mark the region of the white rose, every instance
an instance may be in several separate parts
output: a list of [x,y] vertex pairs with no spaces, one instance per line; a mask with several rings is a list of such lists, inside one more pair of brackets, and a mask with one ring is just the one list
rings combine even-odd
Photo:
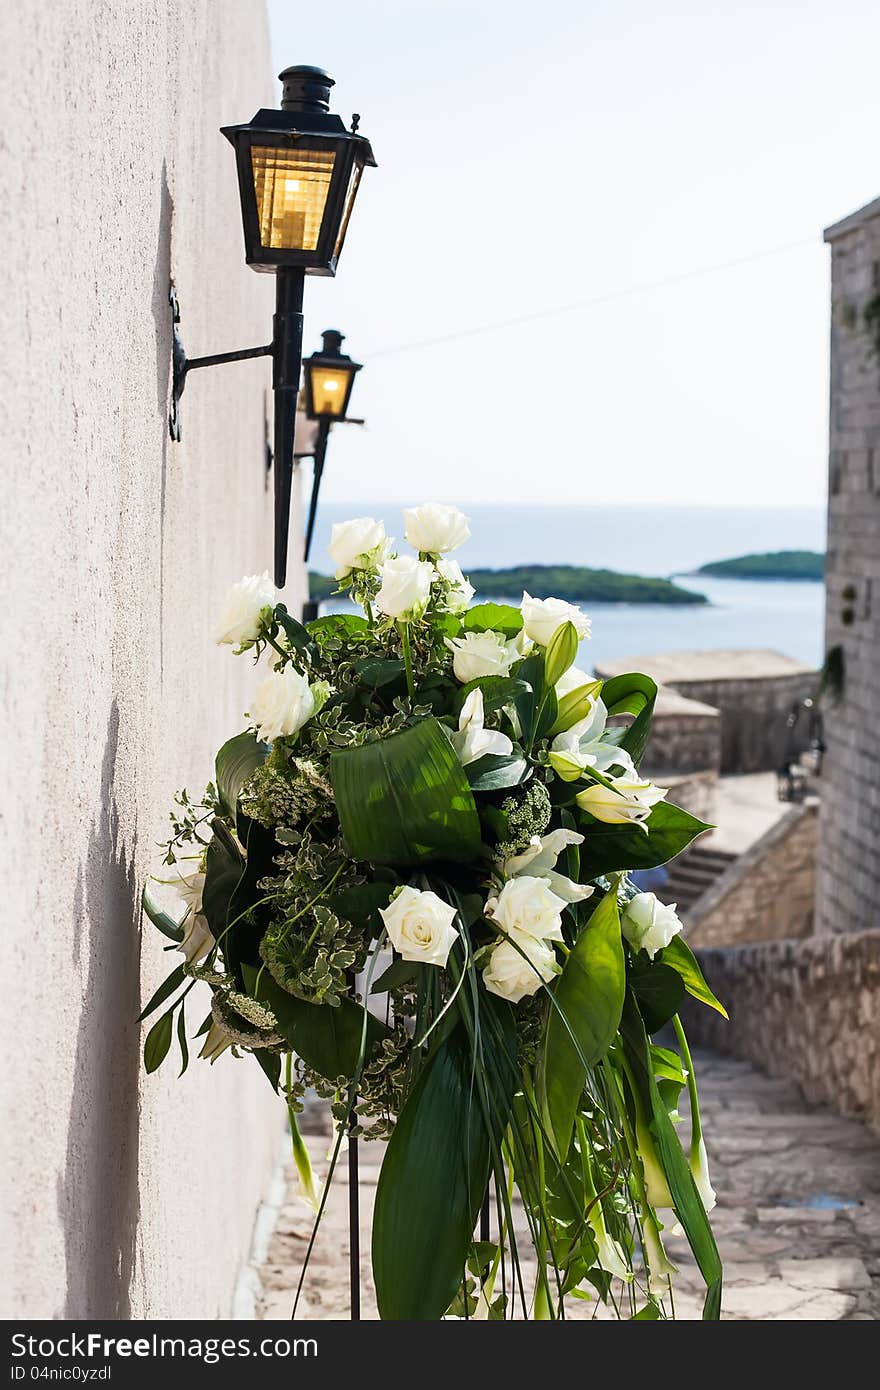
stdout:
[[533,598],[524,590],[521,606],[525,631],[527,636],[540,646],[546,647],[559,627],[566,621],[571,621],[580,639],[589,638],[591,630],[591,621],[578,607],[560,599],[552,598],[544,600]]
[[467,580],[457,562],[450,560],[439,560],[436,565],[436,571],[446,582],[448,586],[444,596],[444,605],[446,610],[451,613],[460,613],[467,609],[475,592],[474,588]]
[[468,632],[460,637],[446,640],[446,644],[453,654],[453,671],[459,682],[465,684],[480,677],[494,675],[507,676],[513,664],[521,657],[514,641],[507,641],[501,633],[489,630],[481,632]]
[[384,524],[371,517],[361,517],[333,525],[328,551],[336,567],[335,576],[338,580],[346,578],[352,570],[370,568],[378,559],[383,558],[387,540]]
[[658,951],[667,945],[682,931],[682,923],[677,914],[675,904],[665,905],[653,893],[644,892],[638,894],[630,901],[621,917],[622,932],[634,950],[645,950],[652,960]]
[[543,942],[563,940],[561,914],[566,905],[565,900],[552,891],[546,878],[522,874],[505,883],[501,893],[486,903],[486,914],[505,934],[521,943],[527,938]]
[[515,1004],[524,997],[533,995],[546,983],[553,979],[559,970],[553,949],[548,943],[530,939],[518,941],[519,948],[511,941],[501,941],[495,946],[483,971],[483,979],[487,990]]
[[434,503],[427,503],[418,507],[404,510],[405,532],[406,539],[413,548],[421,553],[440,554],[456,549],[469,538],[471,533],[467,517],[456,507]]
[[271,742],[282,736],[290,736],[303,726],[316,710],[317,704],[315,693],[304,676],[291,665],[287,665],[283,670],[275,670],[259,685],[253,698],[248,714],[257,731],[258,737],[265,742]]
[[432,891],[420,891],[410,886],[404,886],[387,908],[379,910],[393,945],[404,959],[445,967],[451,948],[459,938],[453,924],[457,911]]
[[482,691],[477,688],[469,694],[462,707],[458,731],[451,735],[451,741],[461,764],[466,765],[488,754],[506,756],[512,753],[513,744],[508,736],[499,731],[484,729],[484,705]]
[[215,631],[215,640],[217,644],[239,645],[254,642],[260,634],[261,622],[264,608],[274,608],[280,595],[267,574],[247,576],[230,588],[220,620]]
[[378,611],[396,620],[420,615],[428,601],[433,573],[433,566],[428,561],[421,561],[411,556],[402,556],[387,560],[380,569],[381,585],[376,597],[375,604]]

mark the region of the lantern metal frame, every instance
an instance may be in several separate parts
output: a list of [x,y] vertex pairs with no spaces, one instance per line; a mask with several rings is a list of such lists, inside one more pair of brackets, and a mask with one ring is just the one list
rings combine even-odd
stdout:
[[[224,127],[221,132],[235,148],[246,262],[254,269],[276,275],[276,305],[271,343],[257,347],[187,359],[179,329],[180,309],[176,288],[172,282],[169,295],[172,313],[172,396],[168,427],[173,441],[181,440],[180,401],[190,370],[270,355],[273,363],[274,423],[274,579],[280,589],[286,581],[295,438],[295,419],[302,364],[304,279],[307,273],[334,277],[364,168],[376,164],[369,141],[356,133],[360,118],[353,115],[351,129],[347,130],[340,117],[329,112],[329,94],[335,80],[314,66],[300,65],[285,69],[279,76],[284,85],[281,111],[261,109],[249,123]],[[313,249],[262,247],[251,151],[253,147],[334,151],[334,161],[316,245]]]
[[[303,361],[305,412],[308,419],[319,422],[313,455],[313,480],[305,533],[304,560],[308,562],[313,535],[330,431],[334,424],[364,424],[364,419],[354,419],[347,414],[355,379],[362,366],[340,350],[345,336],[337,330],[329,329],[322,333],[322,348]],[[313,375],[323,369],[347,372],[347,383],[340,411],[334,412],[316,410]]]

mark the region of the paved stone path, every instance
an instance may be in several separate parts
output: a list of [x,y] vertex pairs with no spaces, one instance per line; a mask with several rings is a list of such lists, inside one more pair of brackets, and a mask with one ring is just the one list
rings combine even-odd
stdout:
[[[759,1075],[746,1063],[699,1053],[695,1058],[709,1143],[712,1179],[719,1196],[712,1220],[725,1268],[724,1318],[734,1320],[872,1320],[880,1317],[880,1139],[860,1124],[807,1106],[794,1086]],[[339,1166],[306,1279],[298,1316],[319,1319],[348,1318],[348,1244],[345,1160]],[[310,1230],[310,1212],[296,1199],[294,1175],[287,1174],[287,1194],[260,1275],[263,1288],[258,1317],[288,1320]],[[362,1317],[377,1317],[369,1270],[369,1220],[383,1144],[361,1144],[362,1268]],[[700,1316],[700,1282],[685,1241],[672,1238],[667,1245],[681,1272],[675,1282],[677,1317],[689,1319]],[[324,1128],[307,1139],[319,1172],[326,1172],[327,1132]],[[574,1301],[570,1316],[584,1319],[605,1314],[588,1303]],[[323,1118],[316,1111],[310,1122],[320,1128]]]

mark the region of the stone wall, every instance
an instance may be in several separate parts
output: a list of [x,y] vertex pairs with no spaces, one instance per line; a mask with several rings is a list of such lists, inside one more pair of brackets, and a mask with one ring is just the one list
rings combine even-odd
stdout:
[[880,198],[824,233],[831,247],[831,384],[826,626],[826,650],[841,649],[844,663],[843,697],[827,709],[825,724],[827,752],[823,768],[817,919],[819,931],[859,931],[880,925],[880,660]]
[[721,722],[719,711],[711,706],[686,697],[667,687],[661,686],[658,693],[644,765],[647,773],[662,783],[662,774],[671,770],[677,774],[704,772],[718,774],[721,758]]
[[813,929],[817,827],[817,809],[815,801],[792,807],[718,878],[687,912],[687,939],[692,948],[806,937]]
[[732,948],[700,950],[698,956],[709,984],[728,1009],[730,1021],[689,999],[684,1018],[692,1041],[751,1060],[771,1074],[798,1082],[808,1100],[828,1104],[843,1114],[860,1116],[880,1130],[880,1034],[876,1025],[880,1012],[880,930],[841,936],[824,936],[802,941],[775,941]]
[[[183,785],[198,793],[212,775],[214,751],[242,722],[255,672],[211,642],[219,601],[231,580],[272,564],[272,505],[264,461],[264,397],[272,382],[269,362],[252,361],[196,373],[183,398],[183,442],[171,444],[167,424],[170,353],[169,278],[178,284],[186,345],[192,356],[264,342],[271,331],[274,281],[245,267],[233,153],[217,129],[275,101],[264,6],[240,0],[79,0],[52,6],[21,0],[0,10],[0,46],[8,59],[2,95],[2,325],[4,469],[0,553],[6,596],[2,609],[5,822],[0,837],[4,889],[2,1055],[3,1144],[2,1317],[97,1319],[228,1316],[237,1272],[247,1254],[256,1209],[277,1153],[284,1110],[253,1061],[223,1056],[214,1068],[194,1059],[180,1081],[174,1056],[150,1078],[142,1071],[137,1013],[173,963],[155,929],[140,927],[139,895],[147,868],[155,865],[173,791]],[[187,1009],[191,1033],[207,1012],[201,986]],[[295,612],[303,590],[295,571],[288,600]]]

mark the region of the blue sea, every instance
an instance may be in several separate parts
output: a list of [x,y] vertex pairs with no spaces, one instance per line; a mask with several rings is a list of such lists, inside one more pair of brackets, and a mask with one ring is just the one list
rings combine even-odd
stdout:
[[[818,666],[823,654],[824,588],[820,582],[719,579],[693,575],[699,565],[747,553],[794,549],[825,550],[825,508],[725,508],[657,506],[543,506],[474,504],[463,508],[471,518],[472,537],[455,555],[464,569],[532,564],[572,564],[668,578],[707,596],[706,606],[594,604],[587,607],[593,620],[593,636],[580,655],[581,665],[662,651],[721,648],[770,648]],[[402,537],[401,504],[326,503],[320,508],[309,567],[327,574],[333,571],[326,548],[333,522],[368,513],[384,519],[389,534]]]

